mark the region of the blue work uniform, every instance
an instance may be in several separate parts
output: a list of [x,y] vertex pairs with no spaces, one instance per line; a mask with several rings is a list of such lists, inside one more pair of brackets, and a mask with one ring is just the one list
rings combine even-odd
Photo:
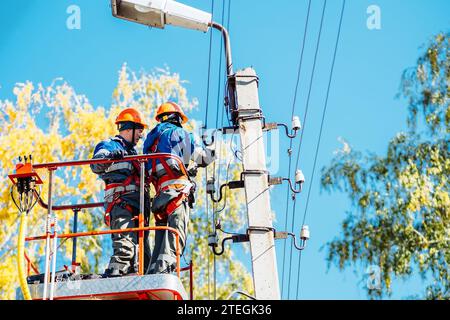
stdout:
[[[111,230],[120,229],[133,228],[138,227],[138,222],[133,218],[139,214],[140,206],[140,190],[139,185],[140,171],[136,165],[129,161],[104,164],[92,164],[91,169],[94,173],[98,174],[105,183],[105,222],[110,225]],[[126,233],[124,234],[112,234],[113,250],[113,254],[110,260],[108,268],[110,272],[117,270],[122,274],[137,272],[136,260],[137,256],[136,248],[138,241],[136,233]],[[117,150],[123,150],[126,155],[137,155],[134,145],[119,135],[101,142],[95,147],[93,159],[106,159],[110,158],[111,153]],[[148,231],[144,236],[144,268],[147,268],[151,258]],[[150,207],[150,201],[148,192],[145,192],[144,203],[144,217],[148,222]]]
[[[168,188],[162,188],[158,190],[152,204],[152,211],[155,215],[157,226],[168,226],[177,230],[180,234],[179,241],[180,248],[182,253],[185,247],[186,241],[189,218],[189,208],[192,202],[188,203],[188,199],[187,194],[193,192],[192,187],[188,179],[185,179],[181,188],[179,186],[179,179],[171,188],[170,181],[166,183]],[[191,160],[200,163],[206,155],[205,151],[195,143],[193,135],[185,130],[179,125],[174,124],[170,122],[161,122],[148,134],[144,143],[144,154],[159,153],[168,153],[179,157],[187,168]],[[169,273],[175,270],[176,262],[176,246],[175,235],[170,232],[164,231],[156,231],[155,242],[150,267],[150,273]],[[146,167],[147,171],[153,178],[158,179],[167,174],[163,166],[156,160],[156,168],[152,168],[152,161],[149,161]],[[173,173],[183,174],[175,161],[166,160]],[[158,219],[158,214],[165,211],[166,215],[164,219]],[[173,204],[175,200],[181,200],[176,202],[174,211],[167,209]],[[209,164],[213,161],[214,157],[210,157]],[[185,193],[186,197],[180,197],[181,193]]]
[[[187,168],[197,146],[196,145],[193,135],[185,130],[183,128],[169,122],[159,123],[147,136],[143,148],[144,154],[148,154],[153,153],[151,149],[157,141],[156,152],[173,154],[181,158],[186,168]],[[152,166],[151,161],[149,161],[146,168],[148,172],[151,172]],[[156,164],[160,164],[158,160]]]

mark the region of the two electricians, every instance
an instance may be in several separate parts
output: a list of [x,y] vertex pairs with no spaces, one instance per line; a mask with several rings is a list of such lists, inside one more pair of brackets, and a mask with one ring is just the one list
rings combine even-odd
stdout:
[[[155,118],[158,123],[145,138],[143,154],[168,153],[179,157],[185,168],[180,168],[177,161],[166,159],[166,167],[157,159],[153,168],[151,160],[146,163],[145,178],[144,213],[145,225],[149,225],[150,211],[154,214],[155,226],[166,226],[176,229],[179,233],[179,244],[182,253],[186,244],[189,216],[194,203],[195,183],[190,179],[196,175],[198,167],[205,167],[215,160],[215,151],[196,144],[192,133],[187,132],[182,126],[189,120],[179,105],[173,102],[165,102],[157,110]],[[140,170],[138,161],[123,161],[111,163],[91,165],[91,169],[105,182],[104,217],[105,222],[112,230],[138,227],[138,218],[140,203]],[[115,122],[120,134],[98,144],[94,151],[93,159],[104,159],[119,160],[127,156],[137,155],[136,145],[143,136],[143,130],[148,128],[138,111],[132,108],[127,108],[118,115]],[[144,270],[146,274],[170,273],[176,270],[176,239],[174,234],[165,230],[157,230],[155,236],[155,244],[151,255],[149,235],[146,231],[144,235]],[[136,233],[135,232],[112,234],[113,252],[108,267],[104,272],[104,277],[116,277],[137,273],[138,241]],[[155,197],[150,201],[150,182],[155,187]],[[192,160],[193,166],[188,168]]]

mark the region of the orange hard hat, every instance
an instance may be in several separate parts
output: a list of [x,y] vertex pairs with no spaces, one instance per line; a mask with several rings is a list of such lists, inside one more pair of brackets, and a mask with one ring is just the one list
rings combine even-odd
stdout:
[[160,121],[161,121],[161,116],[165,114],[175,113],[179,114],[182,119],[182,123],[186,123],[188,121],[188,117],[185,115],[183,111],[179,105],[173,102],[166,102],[159,106],[159,107],[156,113],[155,120]]
[[127,108],[122,111],[117,117],[114,124],[118,124],[122,122],[132,122],[141,125],[145,128],[148,128],[148,124],[147,126],[142,120],[140,113],[136,110],[132,108]]

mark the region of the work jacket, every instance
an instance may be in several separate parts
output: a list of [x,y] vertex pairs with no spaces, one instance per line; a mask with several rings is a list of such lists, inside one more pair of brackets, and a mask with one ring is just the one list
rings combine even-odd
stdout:
[[[105,203],[112,202],[116,195],[120,190],[120,197],[134,207],[139,209],[139,203],[140,199],[139,194],[139,180],[140,172],[137,163],[133,163],[131,160],[127,162],[120,162],[104,164],[91,164],[91,170],[95,173],[99,175],[102,180],[104,180],[106,186],[105,191]],[[119,135],[118,135],[107,140],[101,142],[95,147],[93,159],[105,159],[109,157],[110,153],[116,150],[122,150],[126,152],[126,155],[138,155],[133,144],[127,141]],[[126,182],[127,186],[114,188],[108,188],[108,186],[112,186]]]
[[[158,124],[147,136],[145,141],[143,150],[144,154],[159,153],[167,153],[175,155],[179,157],[187,169],[191,159],[200,166],[204,167],[213,162],[215,158],[208,149],[204,149],[196,143],[192,133],[188,132],[181,127],[169,122],[164,122]],[[156,160],[156,167],[154,171],[159,175],[163,170],[163,166]],[[146,166],[147,171],[150,175],[152,171],[152,163],[150,160]],[[169,161],[168,161],[169,165],[173,164]]]

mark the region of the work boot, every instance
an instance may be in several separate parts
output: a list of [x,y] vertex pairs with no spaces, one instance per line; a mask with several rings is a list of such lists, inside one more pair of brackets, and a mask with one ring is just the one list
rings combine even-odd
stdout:
[[104,275],[103,273],[102,278],[110,278],[119,277],[123,276],[123,273],[118,269],[108,269],[110,268],[106,269]]
[[176,266],[174,265],[168,265],[165,269],[158,273],[161,274],[170,274],[175,272],[176,270]]

